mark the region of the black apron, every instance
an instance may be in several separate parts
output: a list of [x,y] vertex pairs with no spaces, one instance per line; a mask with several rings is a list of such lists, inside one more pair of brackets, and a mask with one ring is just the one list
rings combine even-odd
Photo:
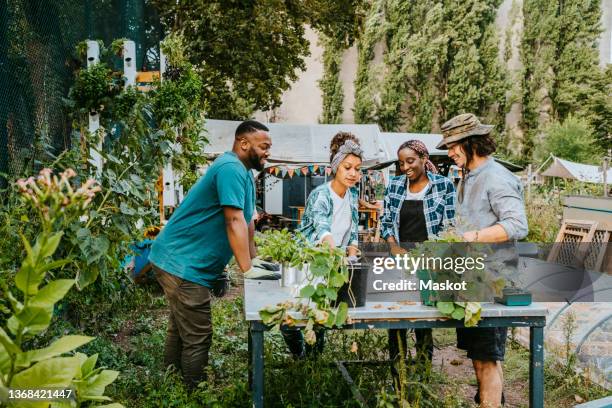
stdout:
[[399,234],[400,242],[422,242],[427,240],[428,236],[425,217],[424,215],[423,200],[404,200],[400,211]]

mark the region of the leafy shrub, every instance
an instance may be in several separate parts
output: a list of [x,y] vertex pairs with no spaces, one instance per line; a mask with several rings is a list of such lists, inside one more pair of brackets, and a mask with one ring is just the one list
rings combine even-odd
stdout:
[[550,153],[558,157],[575,162],[584,163],[597,163],[601,160],[602,153],[600,149],[597,145],[593,130],[586,119],[573,116],[569,116],[563,123],[556,122],[551,124],[546,131],[544,142],[538,153],[541,158],[545,158]]
[[[10,304],[10,316],[0,329],[0,398],[5,401],[11,389],[72,388],[77,404],[89,401],[107,401],[111,399],[103,395],[105,388],[117,378],[118,372],[95,367],[98,355],[89,357],[81,353],[64,356],[68,353],[91,341],[92,337],[77,335],[67,335],[59,338],[45,348],[26,350],[29,341],[47,330],[51,323],[55,304],[62,300],[75,283],[75,279],[49,279],[48,273],[70,262],[70,259],[52,260],[64,234],[59,228],[66,219],[81,216],[99,189],[93,180],[89,180],[79,187],[71,185],[71,179],[77,174],[71,170],[61,173],[60,178],[52,175],[50,169],[43,169],[37,179],[19,180],[18,184],[23,202],[34,209],[39,217],[41,230],[33,246],[23,235],[22,240],[27,254],[14,278],[14,285],[21,295],[16,295],[4,281],[0,282],[3,291]],[[30,406],[46,407],[49,403],[43,401]],[[121,407],[120,403],[107,406]]]

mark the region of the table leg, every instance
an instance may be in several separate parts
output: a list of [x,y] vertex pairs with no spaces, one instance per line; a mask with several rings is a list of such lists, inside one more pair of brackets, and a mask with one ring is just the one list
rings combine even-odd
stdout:
[[529,404],[530,408],[544,408],[544,327],[530,327],[530,381]]
[[248,390],[252,392],[252,379],[253,375],[252,364],[252,344],[251,327],[249,324],[248,333],[248,338],[247,342],[248,352],[248,364],[247,362],[248,368]]
[[264,404],[264,341],[264,336],[263,329],[256,324],[252,324],[250,328],[250,338],[251,348],[250,352],[251,360],[251,381],[253,408],[263,408]]

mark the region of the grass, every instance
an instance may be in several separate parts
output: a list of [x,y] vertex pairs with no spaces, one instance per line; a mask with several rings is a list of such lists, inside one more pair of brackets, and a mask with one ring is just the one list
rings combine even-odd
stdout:
[[[96,336],[96,340],[81,349],[88,354],[99,353],[99,364],[121,371],[121,376],[109,388],[107,394],[127,407],[251,407],[247,375],[247,326],[243,318],[242,298],[215,300],[213,306],[214,336],[207,382],[191,394],[184,388],[177,374],[163,368],[163,350],[168,312],[162,294],[153,286],[146,289],[137,288],[133,293],[134,299],[105,318],[99,316],[94,328],[84,329],[85,334]],[[328,331],[325,350],[319,358],[295,361],[291,358],[279,333],[271,332],[265,334],[266,382],[265,407],[360,407],[335,364],[335,360],[387,360],[387,336],[385,331]],[[475,379],[469,363],[465,361],[462,375],[452,376],[437,366],[431,371],[430,383],[421,383],[418,377],[421,370],[408,370],[406,393],[411,407],[432,408],[452,408],[471,407]],[[571,407],[576,395],[587,400],[605,396],[605,391],[579,376],[560,369],[550,362],[546,366],[546,407]],[[365,365],[349,364],[348,369],[357,387],[370,407],[385,407],[401,406],[392,387],[392,378],[388,365]],[[518,344],[509,341],[505,366],[506,391],[519,394],[518,400],[527,406],[528,352]],[[443,349],[453,346],[455,342],[454,330],[441,329],[434,331],[436,348]],[[63,322],[55,326],[55,334],[82,331]]]

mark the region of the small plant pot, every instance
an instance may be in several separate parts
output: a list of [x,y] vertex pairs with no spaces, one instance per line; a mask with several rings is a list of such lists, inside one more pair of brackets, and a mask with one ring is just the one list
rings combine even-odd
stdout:
[[281,287],[291,287],[297,283],[297,278],[298,272],[297,268],[292,267],[287,265],[281,265],[281,276],[280,283]]
[[363,268],[361,264],[353,264],[349,266],[349,282],[346,283],[339,289],[336,304],[337,305],[341,302],[346,302],[349,307],[359,307],[364,306],[366,302],[368,282],[368,272],[367,268]]

